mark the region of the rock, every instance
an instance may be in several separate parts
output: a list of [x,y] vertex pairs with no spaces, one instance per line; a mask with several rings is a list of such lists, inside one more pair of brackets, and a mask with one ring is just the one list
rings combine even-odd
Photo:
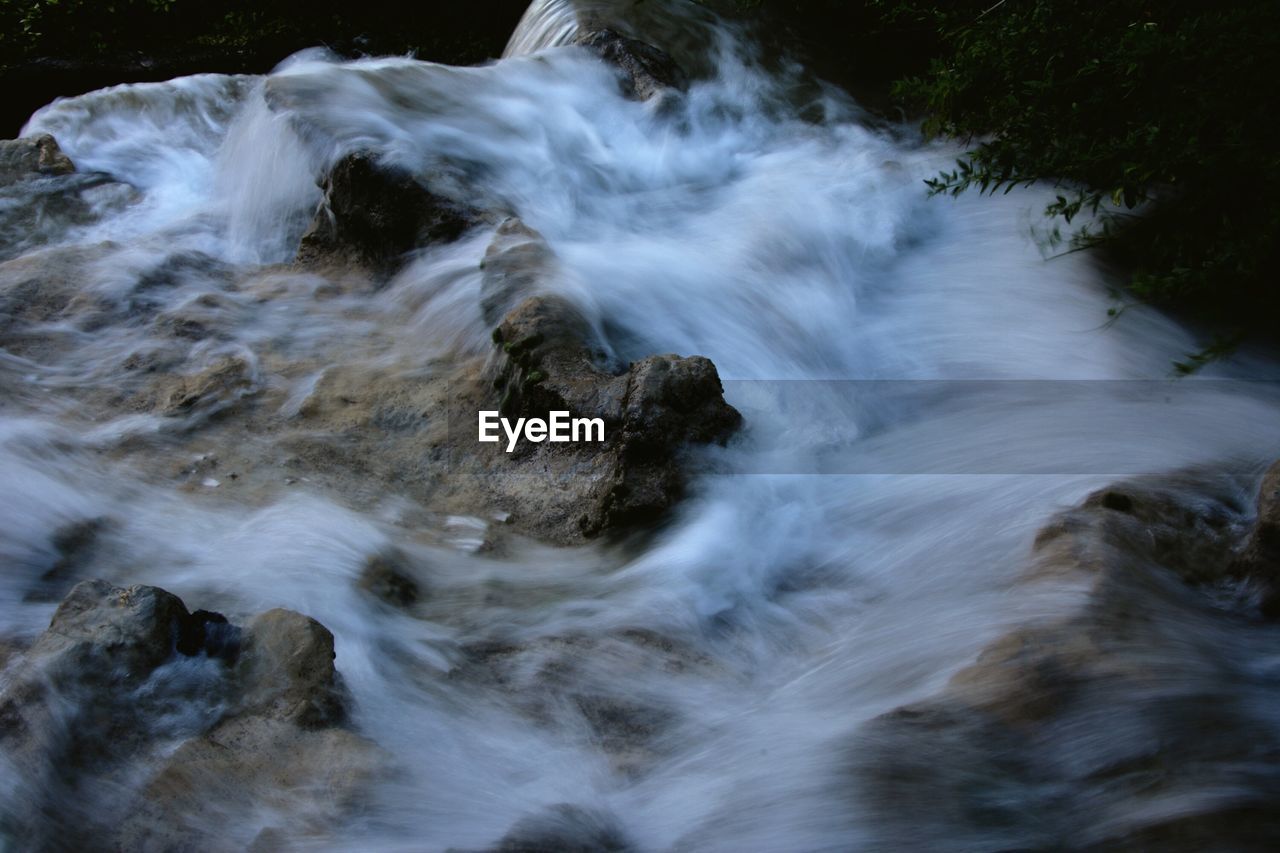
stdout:
[[1236,560],[1233,569],[1237,575],[1256,577],[1272,587],[1280,584],[1280,462],[1266,470],[1259,487],[1256,521],[1243,550]]
[[153,587],[118,588],[98,580],[79,583],[59,606],[48,628],[14,666],[0,696],[0,748],[8,762],[26,777],[25,812],[6,815],[6,831],[16,832],[34,848],[209,849],[211,839],[237,838],[240,848],[248,845],[261,827],[254,823],[275,810],[289,833],[323,834],[351,808],[385,758],[373,744],[337,726],[345,715],[330,632],[310,618],[279,609],[260,615],[241,630],[220,614],[201,610],[190,614],[177,596]]
[[37,136],[8,140],[0,140],[0,187],[36,178],[71,174],[76,171],[74,164],[60,148],[54,137],[48,133]]
[[[0,699],[0,749],[9,761],[27,775],[31,806],[38,810],[41,802],[59,803],[70,795],[67,786],[76,784],[80,775],[110,774],[123,762],[148,750],[152,738],[166,738],[165,725],[154,725],[150,715],[163,712],[164,699],[147,690],[153,676],[161,667],[185,656],[203,660],[208,649],[181,600],[164,590],[145,586],[118,588],[97,579],[78,583],[58,607],[47,630],[34,643],[5,683]],[[34,832],[41,831],[39,814],[27,815]],[[190,683],[174,687],[176,700]]]
[[1069,580],[1087,585],[1078,606],[1061,617],[1018,627],[985,646],[975,662],[958,672],[940,694],[881,716],[862,727],[850,747],[855,795],[865,806],[869,847],[919,850],[945,837],[957,847],[976,849],[1268,849],[1280,841],[1280,816],[1270,807],[1280,796],[1280,781],[1271,769],[1280,753],[1280,736],[1258,700],[1275,685],[1255,682],[1257,661],[1243,650],[1258,647],[1271,628],[1245,616],[1233,593],[1231,559],[1245,514],[1236,480],[1203,472],[1128,481],[1097,492],[1052,520],[1037,538],[1028,579]]
[[15,258],[40,247],[61,241],[76,227],[90,225],[111,214],[117,213],[140,198],[137,190],[104,174],[75,172],[44,177],[34,173],[38,179],[24,180],[0,186],[0,260]]
[[396,552],[385,552],[374,555],[368,559],[358,581],[358,586],[384,602],[395,607],[409,607],[418,601],[420,594],[419,584],[412,577],[403,554]]
[[[257,849],[272,850],[291,849],[285,840],[291,837],[323,838],[362,805],[362,796],[381,773],[387,757],[372,743],[344,729],[305,730],[281,721],[234,717],[216,726],[207,736],[183,743],[122,818],[112,837],[118,850],[208,850],[215,839],[233,849],[245,849],[264,831],[274,842]],[[273,823],[255,834],[265,819]]]
[[73,521],[56,529],[50,539],[50,546],[53,556],[52,564],[41,574],[38,582],[23,596],[25,601],[58,601],[65,595],[73,579],[77,578],[91,561],[103,531],[110,521],[102,516]]
[[627,37],[609,28],[584,29],[575,38],[574,43],[589,49],[623,72],[622,89],[628,97],[644,101],[664,92],[674,90],[683,91],[687,85],[685,74],[672,57],[657,47],[642,41]]
[[[567,472],[590,468],[592,477],[565,476],[558,481],[571,489],[566,498],[574,503],[577,532],[586,538],[655,520],[682,495],[684,479],[677,459],[683,446],[725,441],[741,424],[741,415],[725,402],[715,365],[703,357],[652,356],[630,366],[625,372],[614,374],[588,322],[568,302],[556,296],[534,296],[515,308],[493,333],[498,351],[488,373],[500,396],[499,407],[505,417],[546,417],[550,411],[569,411],[574,418],[600,418],[604,423],[605,442],[527,445],[522,452],[501,455],[500,460],[511,467],[544,470],[555,466]],[[527,516],[531,508],[521,500],[521,515]]]
[[[354,808],[385,763],[386,756],[371,742],[337,726],[345,717],[345,705],[336,669],[332,634],[312,618],[277,608],[251,619],[239,640],[239,654],[228,676],[231,710],[204,735],[187,740],[153,775],[114,835],[121,849],[188,847],[222,832],[212,814],[271,815],[285,826],[274,828],[279,835],[323,835]],[[242,845],[253,841],[252,824],[244,823]],[[210,619],[205,630],[219,623]]]
[[245,628],[242,648],[235,675],[239,688],[241,713],[292,722],[305,727],[315,727],[341,721],[344,711],[337,677],[333,636],[325,627],[313,619],[291,611],[276,609],[257,616]]
[[483,220],[479,211],[435,193],[410,174],[380,163],[371,152],[358,152],[342,158],[321,182],[324,198],[300,244],[296,261],[301,266],[315,268],[328,266],[364,268],[378,277],[388,277],[399,267],[407,253],[427,245],[452,242]]
[[156,411],[168,417],[195,416],[207,418],[234,407],[242,399],[255,393],[258,387],[253,366],[244,357],[234,356],[217,357],[208,367],[192,375],[162,375],[155,382]]
[[10,332],[32,325],[58,320],[76,314],[76,301],[88,269],[108,255],[111,247],[105,244],[98,246],[47,249],[0,263],[0,332]]
[[501,223],[482,260],[481,309],[485,324],[493,327],[522,300],[537,293],[540,283],[552,275],[554,256],[540,234],[529,228],[518,218],[511,217]]
[[[528,639],[497,636],[463,645],[449,680],[507,694],[511,706],[519,709],[532,725],[563,728],[557,736],[578,740],[586,737],[608,760],[618,775],[636,777],[663,761],[676,759],[669,736],[678,726],[689,723],[661,690],[652,690],[651,685],[670,682],[671,677],[686,678],[691,685],[718,674],[718,665],[693,644],[649,631],[632,629],[603,635],[572,633]],[[534,593],[522,586],[514,590],[495,589],[484,599],[487,606],[527,606]]]
[[559,804],[519,820],[497,844],[492,853],[622,853],[636,849],[626,837],[616,819],[604,812],[568,804]]
[[76,585],[58,607],[47,630],[33,646],[31,657],[46,659],[44,665],[67,670],[68,677],[94,679],[119,674],[126,679],[141,679],[175,651],[175,637],[191,617],[179,598],[156,587],[138,586],[121,589],[99,580],[88,580]]

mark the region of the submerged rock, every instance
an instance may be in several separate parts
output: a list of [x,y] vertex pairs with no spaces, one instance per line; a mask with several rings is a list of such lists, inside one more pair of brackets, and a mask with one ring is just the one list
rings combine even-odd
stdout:
[[481,262],[482,278],[480,295],[482,316],[486,325],[494,326],[501,322],[504,315],[524,299],[538,292],[540,284],[553,273],[554,256],[540,234],[527,226],[518,218],[512,217],[502,221]]
[[673,58],[661,49],[643,41],[625,36],[608,27],[581,30],[573,42],[590,50],[622,72],[622,89],[625,94],[637,100],[645,101],[664,92],[673,90],[682,91],[687,87],[687,80],[683,71]]
[[104,532],[111,524],[110,519],[103,517],[89,517],[70,522],[56,529],[50,537],[49,548],[52,559],[37,581],[24,596],[25,601],[59,601],[73,582],[91,562]]
[[395,607],[409,607],[419,600],[421,593],[420,585],[413,577],[403,555],[397,551],[385,551],[372,556],[367,560],[358,580],[358,586],[380,600]]
[[296,263],[308,267],[361,267],[382,278],[393,274],[410,251],[432,244],[452,242],[483,220],[479,211],[436,193],[407,172],[380,163],[371,152],[356,152],[341,159],[323,179],[324,198],[299,246]]
[[942,837],[973,849],[1273,849],[1280,840],[1280,775],[1275,772],[1280,736],[1268,710],[1280,683],[1249,662],[1267,627],[1249,617],[1231,559],[1245,525],[1238,484],[1226,477],[1181,475],[1128,482],[1099,491],[1050,522],[1037,537],[1030,578],[1086,584],[1080,606],[1064,617],[1015,629],[987,646],[972,665],[958,672],[939,696],[893,711],[865,725],[850,748],[857,794],[866,811],[872,846],[909,849]]
[[61,242],[76,228],[95,224],[107,216],[119,212],[140,198],[137,190],[104,174],[75,172],[0,186],[0,260],[15,258],[40,247]]
[[616,819],[604,812],[568,804],[559,804],[519,820],[497,844],[491,853],[623,853],[636,849],[627,838]]
[[[666,692],[672,677],[685,678],[689,686],[719,674],[717,663],[684,639],[635,628],[602,635],[578,633],[530,638],[498,635],[464,644],[449,679],[508,694],[511,702],[533,725],[555,729],[560,737],[587,741],[609,759],[612,768],[621,775],[636,777],[662,761],[675,759],[669,734],[679,726],[690,723]],[[489,606],[519,606],[534,597],[528,589],[510,590],[492,589],[484,602]]]
[[216,359],[205,369],[190,375],[163,374],[155,383],[156,412],[169,417],[187,416],[210,417],[235,407],[240,400],[255,393],[258,386],[255,368],[245,358],[238,356],[224,356]]

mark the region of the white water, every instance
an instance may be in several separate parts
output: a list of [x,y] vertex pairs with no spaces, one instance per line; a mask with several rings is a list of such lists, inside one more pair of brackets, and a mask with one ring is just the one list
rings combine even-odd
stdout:
[[[53,104],[34,116],[25,133],[52,132],[81,169],[107,172],[145,194],[126,214],[66,235],[68,244],[113,240],[79,288],[126,312],[100,328],[69,330],[50,356],[2,354],[5,383],[24,390],[0,412],[0,606],[7,635],[31,636],[54,605],[24,601],[24,590],[50,562],[52,532],[84,517],[111,519],[90,573],[121,583],[153,583],[236,619],[278,605],[313,615],[333,631],[358,730],[394,754],[399,773],[382,782],[362,816],[325,847],[407,850],[484,847],[527,813],[562,802],[608,811],[641,849],[816,850],[858,847],[864,816],[845,779],[846,745],[862,721],[940,690],[950,675],[1011,624],[1070,608],[1075,592],[1014,585],[1037,526],[1104,483],[1124,439],[1144,450],[1138,469],[1160,471],[1202,462],[1255,471],[1278,451],[1274,394],[1226,385],[1211,405],[1154,413],[1156,405],[1107,408],[1105,415],[1047,404],[1000,408],[944,400],[922,411],[857,397],[780,405],[790,385],[730,381],[727,396],[748,416],[748,434],[717,457],[726,474],[703,476],[670,525],[642,553],[523,545],[507,555],[481,556],[420,535],[412,502],[393,492],[364,512],[305,482],[256,504],[178,489],[164,473],[113,462],[112,450],[168,429],[149,415],[90,424],[59,392],[111,386],[128,354],[168,347],[194,365],[224,352],[313,363],[417,363],[481,352],[489,345],[478,311],[479,265],[488,233],[422,255],[381,292],[318,298],[315,276],[272,271],[282,295],[264,304],[225,282],[289,257],[318,197],[313,178],[341,151],[372,147],[400,166],[458,176],[547,237],[563,273],[553,284],[603,326],[623,357],[669,352],[710,356],[726,380],[1164,379],[1197,339],[1169,318],[1138,308],[1107,326],[1108,284],[1082,254],[1046,261],[1028,235],[1047,194],[1029,190],[994,199],[927,200],[922,182],[959,153],[949,145],[920,143],[907,128],[869,129],[851,104],[825,103],[823,124],[801,122],[782,85],[758,73],[724,42],[716,77],[698,82],[674,108],[623,100],[606,65],[563,43],[565,33],[532,27],[513,38],[512,56],[486,68],[454,69],[397,58],[341,64],[305,55],[263,81],[212,76],[117,88]],[[493,640],[530,648],[526,670],[565,651],[542,639],[584,636],[567,683],[531,681],[517,692],[446,674],[462,664],[464,645]],[[1000,458],[1053,458],[1052,475],[804,475],[791,472],[848,470],[863,435],[876,438],[892,460],[975,458],[974,472],[997,471]],[[431,601],[414,616],[377,606],[353,584],[364,559],[394,543],[431,574]],[[583,693],[658,707],[666,720],[640,756],[621,759],[602,748],[571,697]],[[202,306],[219,339],[160,344],[124,308],[158,267],[170,270],[164,310]],[[687,668],[670,668],[654,650],[619,638],[638,628],[694,650]],[[1245,357],[1211,369],[1223,377],[1271,378],[1271,365]],[[263,371],[257,379],[303,399],[315,377]],[[232,840],[252,840],[260,826],[226,829]],[[532,698],[546,706],[537,720],[524,710]]]

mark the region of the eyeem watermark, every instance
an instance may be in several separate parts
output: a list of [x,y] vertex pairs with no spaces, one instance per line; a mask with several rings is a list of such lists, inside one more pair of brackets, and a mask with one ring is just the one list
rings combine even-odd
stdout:
[[513,423],[496,411],[480,411],[478,440],[483,443],[499,443],[501,439],[498,433],[500,427],[507,440],[506,453],[512,453],[522,437],[533,444],[548,441],[554,443],[605,442],[604,420],[600,418],[571,418],[569,411],[551,411],[547,419],[535,418],[519,418]]

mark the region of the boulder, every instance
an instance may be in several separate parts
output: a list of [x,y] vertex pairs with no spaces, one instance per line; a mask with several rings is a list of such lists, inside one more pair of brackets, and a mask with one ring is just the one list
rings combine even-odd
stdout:
[[27,778],[26,812],[7,816],[6,830],[16,831],[36,848],[46,845],[124,849],[206,849],[213,837],[246,846],[262,827],[254,824],[269,815],[289,833],[322,833],[354,803],[384,759],[377,747],[340,727],[346,706],[335,666],[332,634],[312,619],[285,610],[272,610],[237,628],[221,614],[200,610],[190,613],[178,597],[152,586],[118,588],[97,579],[78,584],[59,606],[46,632],[15,662],[0,697],[0,747],[6,760]]
[[373,743],[339,726],[345,716],[345,700],[336,669],[332,634],[314,619],[278,608],[255,617],[244,629],[236,663],[229,673],[231,710],[204,734],[187,740],[155,771],[116,830],[115,837],[119,849],[191,849],[221,831],[214,814],[243,816],[237,827],[239,846],[244,847],[263,832],[283,836],[322,836],[360,804],[361,796],[384,766],[386,756]]
[[388,277],[398,269],[407,253],[427,245],[452,242],[483,220],[479,211],[434,192],[409,173],[379,162],[374,154],[362,150],[338,160],[320,184],[325,194],[312,222],[302,238],[296,260],[299,265],[311,268],[336,267],[360,267],[379,277]]
[[686,76],[674,59],[664,51],[643,41],[627,37],[610,28],[590,28],[579,31],[573,42],[594,52],[621,72],[621,88],[625,95],[636,100],[646,101],[655,96],[670,91],[683,91],[687,86]]
[[[741,415],[725,401],[717,370],[703,357],[651,356],[617,371],[587,321],[568,301],[556,296],[544,295],[529,298],[508,314],[494,332],[495,351],[486,375],[497,395],[499,409],[506,418],[546,418],[551,411],[568,411],[571,417],[603,420],[605,441],[595,442],[525,444],[510,455],[498,444],[489,460],[508,469],[513,482],[526,483],[530,471],[550,472],[558,487],[571,490],[557,495],[575,506],[572,523],[581,537],[591,538],[607,530],[619,530],[658,519],[681,496],[684,484],[679,452],[688,445],[724,442],[741,424]],[[559,511],[545,514],[546,529],[561,527]],[[521,488],[520,513],[528,513],[532,496]]]
[[54,137],[48,133],[36,136],[9,140],[0,140],[0,187],[36,178],[72,174],[76,169],[70,158],[62,151]]
[[887,713],[863,726],[849,746],[855,795],[867,814],[868,846],[886,849],[921,849],[945,838],[958,847],[977,849],[1270,849],[1280,840],[1280,819],[1272,806],[1280,793],[1275,767],[1280,739],[1261,698],[1275,686],[1255,681],[1252,653],[1273,629],[1251,616],[1230,567],[1246,515],[1237,480],[1202,471],[1126,482],[1101,490],[1054,518],[1037,536],[1027,580],[1050,581],[1084,585],[1078,606],[1059,617],[1017,627],[987,645],[972,664],[958,671],[940,694]]

